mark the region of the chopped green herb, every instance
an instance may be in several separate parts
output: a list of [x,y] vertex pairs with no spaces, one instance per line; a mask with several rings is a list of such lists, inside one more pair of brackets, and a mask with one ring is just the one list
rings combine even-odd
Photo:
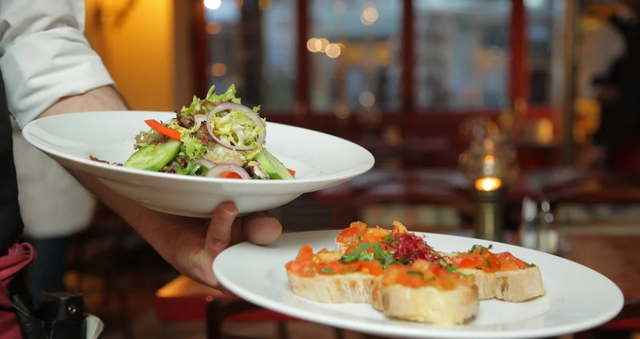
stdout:
[[446,268],[448,272],[453,273],[457,272],[458,267],[457,266],[452,264],[453,265],[450,265]]
[[424,277],[423,273],[420,271],[416,271],[411,270],[407,271],[407,274],[411,275],[420,276],[422,278]]
[[374,252],[376,247],[380,248],[380,244],[376,243],[361,243],[359,248],[343,256],[340,260],[340,262],[347,263],[349,263],[359,259],[359,257],[369,249],[369,248],[374,247]]
[[382,249],[380,244],[375,244],[374,247],[374,257],[378,260],[383,260],[386,258],[386,254]]
[[487,267],[489,267],[490,269],[491,265],[491,264],[489,260],[487,258],[486,261]]
[[359,258],[360,261],[370,261],[374,259],[374,254],[369,252],[365,252],[361,254]]
[[387,269],[391,264],[397,264],[397,263],[393,258],[392,256],[388,256],[382,264],[383,265],[383,269]]
[[323,273],[328,274],[332,274],[333,272],[334,271],[330,268],[322,268],[320,271]]
[[427,282],[434,281],[436,280],[436,276],[432,276],[426,280]]

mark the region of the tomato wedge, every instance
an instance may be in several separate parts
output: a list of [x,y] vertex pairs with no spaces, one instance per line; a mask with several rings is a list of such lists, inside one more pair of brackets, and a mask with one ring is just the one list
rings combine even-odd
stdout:
[[231,171],[224,171],[226,172],[222,172],[220,176],[221,178],[238,179],[242,179],[242,178],[238,173]]
[[178,141],[182,140],[179,132],[173,129],[169,128],[165,126],[159,122],[153,119],[148,119],[144,122],[153,129],[163,135]]

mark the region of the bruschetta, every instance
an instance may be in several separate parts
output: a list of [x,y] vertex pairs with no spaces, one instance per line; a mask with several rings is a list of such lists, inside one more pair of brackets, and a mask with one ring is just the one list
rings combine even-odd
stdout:
[[460,273],[474,276],[481,300],[491,299],[495,298],[501,300],[511,302],[521,302],[545,295],[545,291],[540,270],[537,266],[527,263],[508,252],[495,253],[489,248],[475,244],[469,252],[441,253],[450,259],[452,263]]
[[507,252],[495,253],[489,248],[476,245],[470,251],[449,253],[439,252],[427,243],[423,237],[411,232],[400,222],[394,221],[391,228],[369,227],[363,222],[355,222],[339,233],[335,240],[335,250],[323,249],[316,253],[309,245],[302,246],[296,257],[285,265],[288,279],[294,294],[313,301],[328,303],[369,303],[375,309],[392,318],[436,324],[462,324],[477,316],[479,301],[493,298],[510,302],[522,302],[544,295],[545,291],[539,268],[520,259]]
[[377,296],[378,308],[388,317],[435,324],[462,324],[475,317],[479,307],[478,291],[473,278],[446,269],[437,264],[424,260],[418,260],[410,266],[398,265],[391,265],[385,271],[378,287]]
[[368,228],[367,224],[360,222],[354,222],[347,228],[339,233],[335,241],[337,251],[347,254],[358,249],[362,246],[370,246],[373,244],[380,244],[382,250],[387,254],[386,258],[388,261],[384,266],[395,263],[406,265],[410,265],[415,261],[420,259],[438,263],[442,266],[449,266],[450,264],[446,259],[430,246],[426,242],[424,238],[408,231],[406,227],[398,221],[393,221],[391,230],[386,229],[378,226]]
[[376,279],[381,278],[383,271],[382,265],[376,260],[358,260],[357,256],[350,260],[345,260],[342,253],[323,249],[315,255],[310,245],[303,245],[296,258],[285,265],[289,282],[294,293],[303,298],[319,302],[330,303],[371,303],[374,283]]

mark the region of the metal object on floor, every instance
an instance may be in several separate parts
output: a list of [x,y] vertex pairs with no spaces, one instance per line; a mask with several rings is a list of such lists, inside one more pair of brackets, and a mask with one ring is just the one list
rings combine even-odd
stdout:
[[474,188],[472,195],[475,207],[475,223],[477,232],[476,237],[483,239],[497,241],[502,241],[502,235],[504,228],[505,200],[505,189],[502,187],[495,190],[490,190],[486,191],[480,190]]

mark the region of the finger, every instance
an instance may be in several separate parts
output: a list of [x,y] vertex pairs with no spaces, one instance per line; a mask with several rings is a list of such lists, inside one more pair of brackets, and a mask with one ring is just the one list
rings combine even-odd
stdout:
[[244,234],[245,234],[244,229],[244,219],[242,218],[236,218],[231,230],[231,240],[230,245],[234,245],[245,241],[246,240]]
[[237,206],[233,203],[227,202],[219,205],[214,212],[208,228],[205,243],[205,248],[210,257],[214,258],[221,252],[229,246],[231,239],[231,233],[233,224],[238,211]]
[[235,294],[225,287],[221,285],[219,286],[219,290],[223,295],[225,297],[238,297]]
[[257,244],[267,244],[277,239],[282,234],[282,224],[275,218],[269,217],[264,213],[255,213],[245,218],[244,223],[244,236],[247,241]]

